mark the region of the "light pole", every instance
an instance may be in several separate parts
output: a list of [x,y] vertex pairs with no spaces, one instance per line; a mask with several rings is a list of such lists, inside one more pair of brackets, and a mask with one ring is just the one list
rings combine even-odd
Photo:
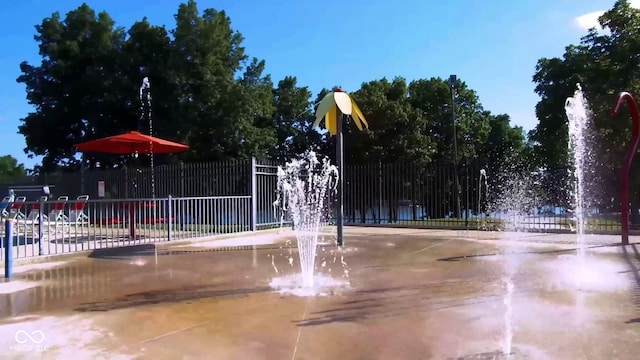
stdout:
[[457,219],[461,219],[460,189],[461,191],[458,176],[458,159],[456,119],[455,106],[455,86],[457,82],[457,75],[450,75],[448,81],[451,93],[451,111],[452,117],[453,135],[454,157],[454,167],[455,187],[456,191],[455,198],[456,206],[455,213]]

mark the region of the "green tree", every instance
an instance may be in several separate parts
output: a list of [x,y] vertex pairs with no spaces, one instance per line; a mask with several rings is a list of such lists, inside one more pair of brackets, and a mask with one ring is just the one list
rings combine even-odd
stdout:
[[5,179],[14,179],[24,177],[28,174],[23,164],[19,163],[17,159],[10,155],[6,155],[4,156],[0,156],[0,178]]
[[[111,134],[115,134],[121,131],[136,130],[146,133],[150,131],[149,119],[153,125],[153,135],[172,140],[181,141],[180,122],[175,120],[180,118],[179,106],[175,100],[178,89],[176,79],[177,75],[173,66],[173,49],[169,34],[165,27],[150,24],[147,19],[143,18],[132,25],[127,32],[127,40],[120,52],[113,55],[121,70],[120,88],[119,93],[124,101],[130,105],[125,116],[130,119],[124,127],[107,130]],[[151,84],[151,109],[141,103],[139,89],[144,77],[148,77]],[[104,161],[105,156],[99,156]],[[147,157],[139,158],[144,161]],[[96,133],[92,137],[99,137]],[[87,154],[92,157],[97,155]]]
[[549,59],[543,58],[538,61],[533,79],[536,84],[535,91],[541,98],[536,107],[537,125],[529,134],[529,138],[533,143],[536,165],[544,169],[542,182],[544,188],[548,188],[546,201],[558,205],[566,205],[568,200],[565,184],[569,182],[570,155],[567,150],[568,138],[568,123],[564,108],[566,99],[574,94],[578,83],[587,81],[589,58],[587,46],[568,46],[562,59],[555,58]]
[[380,161],[387,163],[403,161],[421,166],[429,162],[435,151],[435,147],[432,138],[426,130],[428,123],[424,116],[412,106],[407,83],[405,79],[399,77],[390,81],[385,78],[363,83],[360,89],[353,94],[354,99],[359,105],[369,124],[369,132],[362,132],[349,122],[345,128],[345,135],[349,140],[345,142],[345,155],[351,162]]
[[[537,165],[545,169],[545,186],[553,190],[551,200],[555,203],[566,202],[568,189],[562,185],[568,182],[567,170],[571,167],[567,150],[568,133],[567,120],[564,109],[565,98],[573,95],[577,82],[582,85],[592,113],[592,135],[590,147],[596,159],[588,173],[591,192],[590,197],[595,204],[604,209],[618,206],[619,170],[630,139],[629,113],[625,110],[617,118],[611,118],[609,112],[618,91],[628,91],[636,94],[640,88],[640,60],[637,55],[640,51],[640,11],[630,6],[628,2],[621,0],[598,19],[605,31],[601,32],[592,29],[582,38],[580,44],[567,46],[562,58],[539,59],[533,79],[540,99],[536,107],[536,112],[539,122],[535,129],[529,135],[534,144],[534,152]],[[636,175],[631,184],[631,198],[633,214],[637,214],[640,207],[640,193],[638,187],[640,180]],[[633,223],[640,223],[636,215]],[[637,168],[632,174],[638,174]]]
[[[224,12],[213,9],[205,9],[200,16],[195,1],[190,1],[180,5],[176,17],[176,27],[172,32],[174,39],[173,43],[174,57],[173,65],[178,73],[176,76],[178,88],[176,100],[180,109],[180,132],[183,138],[191,147],[186,157],[200,161],[246,158],[253,155],[262,156],[267,153],[273,142],[273,130],[269,120],[273,110],[271,90],[273,86],[268,76],[263,76],[264,62],[253,59],[249,60],[242,46],[243,35],[231,28],[229,18]],[[244,73],[239,79],[234,76],[240,72]]]
[[[134,23],[128,31],[115,27],[114,22],[105,11],[97,14],[85,3],[62,18],[57,12],[36,26],[36,37],[42,59],[38,66],[23,62],[18,80],[26,85],[28,102],[36,108],[23,119],[19,131],[27,140],[26,154],[44,156],[43,169],[48,172],[58,166],[78,166],[73,144],[131,130],[149,131],[147,110],[140,107],[139,90],[143,77],[149,77],[152,85],[151,114],[154,126],[154,135],[188,143],[191,149],[181,157],[194,161],[238,159],[254,156],[265,157],[276,138],[271,119],[274,109],[271,79],[263,74],[265,63],[257,59],[249,59],[242,46],[242,35],[231,28],[229,19],[224,12],[209,8],[199,13],[195,1],[188,1],[178,7],[175,28],[169,32],[163,27],[151,25],[146,19]],[[90,166],[100,163],[104,166],[121,163],[128,158],[86,153],[84,158]]]
[[270,152],[270,156],[274,159],[280,161],[286,161],[302,154],[308,150],[313,150],[318,151],[322,149],[323,134],[312,128],[314,117],[314,109],[311,100],[311,93],[307,87],[302,87],[298,86],[296,78],[289,76],[278,82],[277,86],[273,91],[273,98],[275,110],[273,117],[273,125],[276,135],[275,145]]
[[499,172],[518,165],[523,161],[528,161],[526,152],[527,148],[525,133],[521,127],[511,125],[510,118],[506,113],[499,115],[488,115],[488,122],[489,130],[484,143],[479,145],[477,150],[479,159],[482,166],[495,172]]
[[113,56],[124,43],[124,32],[120,29],[114,29],[114,22],[105,11],[97,14],[85,3],[76,9],[67,13],[63,20],[57,12],[45,19],[37,26],[35,39],[38,43],[41,62],[38,67],[25,62],[20,63],[21,74],[17,81],[26,85],[28,102],[35,107],[34,111],[21,120],[19,131],[25,138],[27,146],[25,151],[29,156],[38,155],[43,156],[43,166],[47,171],[55,168],[57,164],[72,164],[77,163],[74,157],[75,152],[73,144],[81,141],[91,132],[99,134],[132,119],[127,111],[128,104],[113,100],[119,96],[119,87],[113,84],[119,80],[117,65]]
[[[414,108],[418,109],[427,120],[427,125],[425,129],[434,139],[435,145],[433,161],[438,164],[450,164],[454,163],[453,132],[454,128],[451,111],[451,91],[448,82],[440,78],[414,80],[409,85],[409,95],[410,101]],[[455,85],[455,95],[456,135],[458,150],[458,159],[460,164],[466,160],[476,158],[479,154],[479,148],[485,141],[489,131],[489,113],[485,112],[479,101],[477,94],[462,81],[458,79]]]
[[[448,81],[435,77],[428,79],[413,80],[409,85],[409,98],[412,105],[427,120],[423,131],[431,137],[433,152],[430,164],[421,175],[423,186],[426,190],[423,201],[427,206],[427,211],[430,217],[440,218],[451,212],[456,214],[469,207],[477,208],[471,204],[477,197],[474,190],[475,179],[477,175],[469,165],[482,156],[481,152],[488,136],[490,128],[489,121],[491,117],[489,112],[485,111],[479,101],[477,94],[459,79],[454,85],[455,123],[454,125],[451,102],[451,88]],[[457,144],[457,167],[455,163],[455,151],[454,144]],[[454,126],[456,137],[454,142]]]

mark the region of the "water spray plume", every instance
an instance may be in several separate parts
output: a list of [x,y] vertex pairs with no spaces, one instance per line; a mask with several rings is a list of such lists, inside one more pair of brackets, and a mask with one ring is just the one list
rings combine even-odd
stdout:
[[584,238],[586,227],[587,212],[590,207],[587,190],[587,178],[593,161],[589,143],[590,125],[591,113],[580,84],[577,84],[577,89],[572,97],[567,98],[565,104],[565,111],[568,121],[569,149],[571,156],[573,166],[571,187],[572,191],[573,205],[571,209],[576,231],[576,243],[580,259],[584,259]]
[[637,105],[632,95],[627,92],[621,92],[618,96],[615,104],[611,111],[612,116],[617,115],[622,102],[626,100],[628,106],[629,106],[632,119],[632,137],[630,146],[624,159],[621,171],[620,184],[621,218],[621,225],[622,245],[629,245],[629,202],[628,198],[630,169],[632,164],[633,158],[637,150],[640,139],[640,118]]
[[273,205],[275,210],[279,209],[282,223],[285,216],[290,218],[293,223],[297,241],[303,287],[314,287],[314,278],[315,260],[321,223],[328,209],[328,197],[335,193],[338,177],[338,172],[336,167],[330,164],[328,159],[319,160],[314,152],[309,152],[305,158],[287,163],[285,167],[278,167],[278,187],[277,198]]

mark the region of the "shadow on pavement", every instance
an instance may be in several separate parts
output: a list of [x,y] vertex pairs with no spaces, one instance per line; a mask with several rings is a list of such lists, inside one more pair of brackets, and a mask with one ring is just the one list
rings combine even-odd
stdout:
[[246,296],[270,291],[270,287],[236,288],[226,288],[217,289],[209,287],[187,287],[187,288],[150,291],[126,295],[119,298],[82,304],[74,309],[76,312],[95,312],[115,310],[150,305],[174,303],[185,302],[204,299],[212,299],[216,298]]

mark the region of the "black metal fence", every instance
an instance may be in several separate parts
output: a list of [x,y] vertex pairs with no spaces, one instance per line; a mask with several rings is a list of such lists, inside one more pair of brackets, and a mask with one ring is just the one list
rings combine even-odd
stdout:
[[[355,164],[345,166],[345,224],[391,224],[440,228],[501,229],[510,227],[534,231],[571,231],[574,227],[572,216],[562,205],[548,202],[550,197],[542,195],[532,200],[530,194],[551,191],[557,193],[558,189],[537,189],[528,193],[529,202],[523,201],[524,193],[520,190],[498,184],[502,180],[489,169],[483,169],[478,163],[470,162],[457,166],[429,166],[421,167],[406,163],[385,164],[381,163]],[[255,196],[254,205],[259,224],[275,224],[279,222],[273,206],[276,199],[277,175],[278,164],[271,161],[250,160],[211,163],[179,164],[158,166],[153,170],[154,186],[151,186],[151,168],[128,168],[105,170],[89,170],[73,173],[57,173],[10,182],[4,179],[4,191],[17,186],[31,200],[37,198],[39,185],[51,185],[54,196],[67,195],[72,199],[79,195],[88,195],[93,199],[98,198],[98,182],[104,183],[104,197],[108,199],[167,197],[232,196]],[[600,214],[593,209],[588,213],[587,231],[619,231],[620,226],[617,214]],[[495,201],[505,197],[508,201]]]
[[423,168],[404,163],[388,164],[374,164],[352,165],[345,168],[345,215],[349,223],[370,224],[374,223],[439,222],[445,222],[452,225],[464,225],[480,210],[478,184],[472,180],[474,174],[480,172],[474,164],[457,169],[452,166],[446,166]]

